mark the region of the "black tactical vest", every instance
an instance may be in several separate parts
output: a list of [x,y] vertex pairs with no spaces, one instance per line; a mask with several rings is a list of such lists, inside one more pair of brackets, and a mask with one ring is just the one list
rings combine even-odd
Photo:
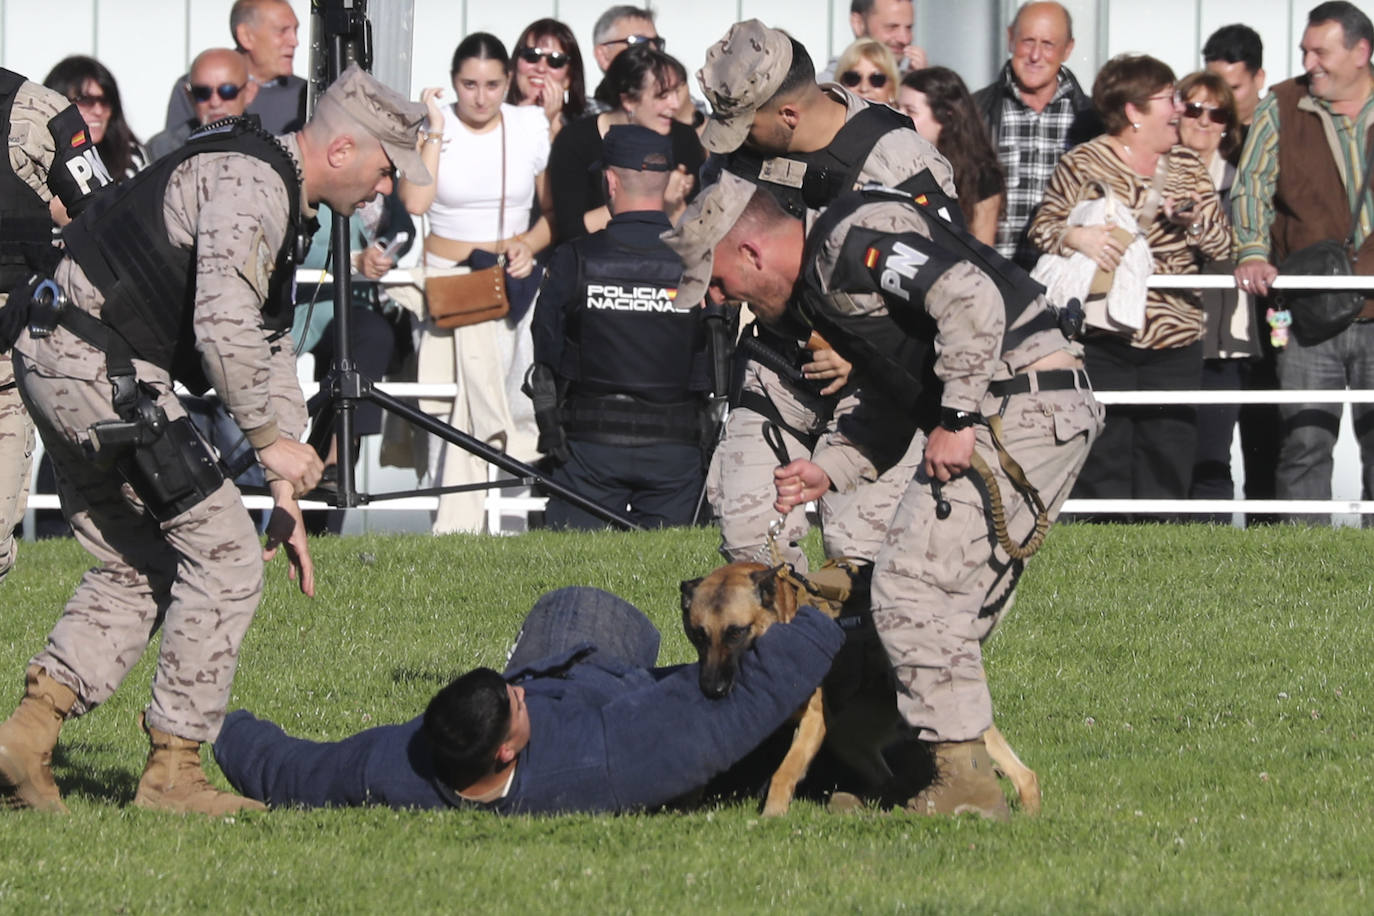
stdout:
[[[791,215],[803,219],[807,209],[823,209],[842,195],[853,190],[865,163],[878,141],[893,130],[915,130],[912,121],[905,115],[885,105],[872,104],[845,123],[826,147],[812,153],[794,153],[784,157],[769,158],[742,147],[720,158],[721,167],[768,190]],[[934,208],[944,207],[954,220],[963,221],[959,209],[926,168],[902,182],[897,188],[915,197],[923,197],[922,203]]]
[[701,308],[681,312],[673,306],[683,267],[678,255],[655,238],[652,246],[633,248],[613,242],[604,231],[572,241],[578,265],[578,306],[568,317],[558,374],[572,383],[571,390],[584,395],[627,393],[658,403],[681,402],[709,388]]
[[[53,244],[53,224],[48,205],[31,186],[14,173],[9,156],[0,157],[0,292],[7,291],[26,279],[32,273],[51,273],[61,256],[61,250]],[[26,81],[23,76],[0,68],[0,132],[10,137],[12,111],[19,89]],[[89,147],[84,123],[74,108],[63,112],[49,123],[49,131],[57,141],[59,150],[72,145],[73,139],[71,117],[75,116],[75,127],[82,143]],[[45,168],[52,169],[55,163],[43,163]]]
[[[854,225],[847,234],[825,295],[815,264],[820,247],[844,219],[866,203],[893,201],[920,208],[904,194],[881,190],[865,190],[844,195],[828,208],[808,233],[797,311],[856,367],[856,371],[904,408],[926,430],[937,424],[942,385],[934,373],[936,324],[924,308],[924,291],[957,262],[969,261],[986,273],[998,288],[1005,310],[1006,328],[1010,329],[1045,290],[1021,269],[961,229],[922,212],[932,237],[928,239],[914,232],[899,236]],[[1035,333],[1058,329],[1058,322],[1048,311],[1003,334],[1002,353],[1010,352]],[[888,307],[885,315],[850,315],[837,307],[836,298],[859,293],[882,294]]]
[[101,318],[127,341],[134,355],[166,370],[197,395],[209,387],[196,348],[192,325],[195,291],[195,252],[174,246],[168,238],[163,210],[167,183],[178,166],[195,155],[228,151],[259,159],[270,165],[284,184],[289,204],[288,224],[282,246],[277,252],[263,309],[263,327],[274,332],[289,330],[294,316],[294,268],[301,255],[301,179],[293,158],[276,140],[257,126],[256,118],[227,118],[195,131],[185,145],[96,200],[83,216],[69,224],[61,233],[69,255],[104,296]]

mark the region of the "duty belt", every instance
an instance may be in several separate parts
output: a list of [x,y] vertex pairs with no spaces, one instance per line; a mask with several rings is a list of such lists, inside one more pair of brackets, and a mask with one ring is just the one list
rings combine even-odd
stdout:
[[701,404],[695,400],[662,404],[650,402],[624,394],[599,396],[572,396],[561,409],[563,424],[569,438],[614,445],[626,445],[674,442],[696,444],[701,436],[700,416]]
[[1016,376],[1008,380],[989,383],[987,392],[994,397],[1004,397],[1017,394],[1070,390],[1091,391],[1091,386],[1087,373],[1082,369],[1059,369],[1028,372]]

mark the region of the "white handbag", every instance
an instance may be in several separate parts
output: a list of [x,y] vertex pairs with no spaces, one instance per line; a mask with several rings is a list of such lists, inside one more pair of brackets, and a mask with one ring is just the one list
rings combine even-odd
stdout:
[[[1067,221],[1068,227],[1112,225],[1122,241],[1130,240],[1116,271],[1104,271],[1089,257],[1076,250],[1067,256],[1049,253],[1040,256],[1030,276],[1046,287],[1048,301],[1062,307],[1075,298],[1083,305],[1085,326],[1129,335],[1144,325],[1147,281],[1153,269],[1153,258],[1133,213],[1119,201],[1107,185],[1099,181],[1089,181],[1082,186]],[[1101,193],[1100,197],[1084,200],[1082,195],[1095,188]]]

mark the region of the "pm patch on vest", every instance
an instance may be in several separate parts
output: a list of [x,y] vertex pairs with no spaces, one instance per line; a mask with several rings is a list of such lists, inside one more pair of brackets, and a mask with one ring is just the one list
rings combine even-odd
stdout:
[[[856,260],[875,290],[909,303],[921,305],[935,282],[958,261],[951,254],[917,232],[898,235],[883,234],[855,229],[850,231],[850,238],[846,240],[844,261],[853,271]],[[849,286],[840,286],[839,277],[833,287],[845,290]]]

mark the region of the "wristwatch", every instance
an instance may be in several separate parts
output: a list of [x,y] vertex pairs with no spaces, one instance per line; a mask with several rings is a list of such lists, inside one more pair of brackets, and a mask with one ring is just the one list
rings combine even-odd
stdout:
[[952,432],[958,432],[970,427],[982,419],[978,413],[942,406],[940,416],[940,427]]

